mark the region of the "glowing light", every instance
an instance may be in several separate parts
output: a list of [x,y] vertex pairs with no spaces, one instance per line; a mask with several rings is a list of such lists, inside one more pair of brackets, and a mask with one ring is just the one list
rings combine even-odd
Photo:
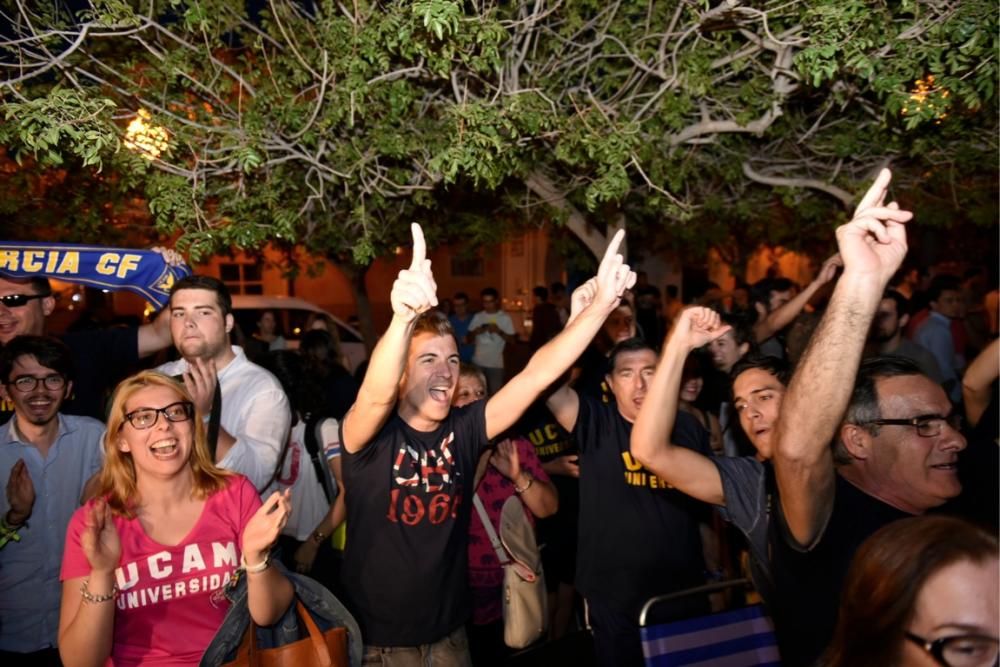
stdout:
[[129,124],[125,133],[125,146],[137,152],[143,157],[149,160],[157,159],[169,146],[169,136],[167,131],[163,128],[150,123],[151,117],[150,113],[144,109],[139,109],[136,116]]
[[928,74],[925,78],[917,79],[912,90],[901,111],[902,115],[921,113],[929,110],[936,123],[947,117],[948,100],[950,93],[947,89],[934,86],[935,77]]

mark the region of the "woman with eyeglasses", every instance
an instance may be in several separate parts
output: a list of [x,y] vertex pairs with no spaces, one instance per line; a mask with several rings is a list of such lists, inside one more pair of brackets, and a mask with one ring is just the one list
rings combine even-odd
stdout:
[[857,551],[844,586],[835,636],[820,665],[824,667],[879,667],[903,665],[910,667],[994,667],[998,662],[998,638],[1000,611],[998,544],[995,536],[966,521],[946,516],[922,516],[895,521],[873,534]]
[[293,589],[287,578],[269,564],[269,551],[291,512],[287,494],[275,493],[262,505],[255,489],[244,477],[215,468],[205,443],[205,428],[184,386],[162,374],[145,371],[123,381],[115,391],[104,442],[105,456],[97,497],[75,512],[68,529],[62,571],[63,588],[59,628],[59,650],[66,667],[110,665],[196,665],[222,623],[229,606],[221,592],[241,564],[246,570],[250,614],[258,626],[275,623],[292,601]]

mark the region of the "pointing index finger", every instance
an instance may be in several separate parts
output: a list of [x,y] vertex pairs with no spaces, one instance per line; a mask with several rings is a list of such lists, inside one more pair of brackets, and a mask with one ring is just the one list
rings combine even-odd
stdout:
[[619,229],[609,244],[602,260],[602,264],[608,261],[616,255],[617,255],[625,233],[624,229]]
[[421,226],[417,223],[411,223],[411,230],[413,241],[413,255],[410,267],[410,271],[422,271],[424,267],[424,261],[426,257],[426,245]]

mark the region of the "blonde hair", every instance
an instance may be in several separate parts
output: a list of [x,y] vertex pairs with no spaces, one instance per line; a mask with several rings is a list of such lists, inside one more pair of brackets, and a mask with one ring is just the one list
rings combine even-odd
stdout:
[[[184,401],[193,402],[193,398],[183,384],[161,373],[153,371],[143,371],[122,381],[115,390],[107,422],[107,428],[104,438],[105,461],[100,473],[97,495],[107,497],[108,504],[116,515],[132,518],[139,499],[134,461],[130,453],[119,449],[120,431],[127,420],[125,409],[126,404],[131,397],[144,388],[161,386],[171,389]],[[189,459],[193,480],[195,497],[205,498],[224,488],[230,473],[215,466],[212,460],[207,444],[205,427],[200,414],[194,414],[193,446]]]

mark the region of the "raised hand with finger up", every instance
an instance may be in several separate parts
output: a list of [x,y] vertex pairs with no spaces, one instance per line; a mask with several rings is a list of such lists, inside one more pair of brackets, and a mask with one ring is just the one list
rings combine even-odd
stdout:
[[620,229],[611,240],[599,266],[596,278],[596,292],[593,297],[593,302],[609,313],[617,306],[625,291],[634,285],[636,280],[636,274],[625,262],[619,250],[625,235],[624,229]]
[[390,299],[394,315],[408,322],[415,320],[418,316],[436,306],[438,302],[436,294],[437,287],[431,269],[431,261],[426,258],[426,244],[420,224],[412,223],[411,228],[413,240],[413,256],[409,268],[400,271],[393,285]]
[[853,219],[836,230],[837,240],[846,275],[866,276],[884,286],[901,265],[907,251],[905,224],[914,216],[910,211],[902,210],[896,202],[884,203],[891,180],[891,171],[883,168],[856,208]]

